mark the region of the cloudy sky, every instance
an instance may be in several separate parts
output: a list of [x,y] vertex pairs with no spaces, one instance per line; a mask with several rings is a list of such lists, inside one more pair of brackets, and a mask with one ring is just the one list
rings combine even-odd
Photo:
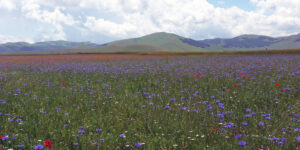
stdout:
[[20,41],[32,42],[54,40],[85,41],[89,41],[99,43],[103,43],[115,40],[136,37],[155,32],[168,32],[196,39],[202,39],[219,37],[226,38],[232,37],[243,34],[262,34],[272,36],[281,36],[300,33],[300,0],[0,0],[0,43]]

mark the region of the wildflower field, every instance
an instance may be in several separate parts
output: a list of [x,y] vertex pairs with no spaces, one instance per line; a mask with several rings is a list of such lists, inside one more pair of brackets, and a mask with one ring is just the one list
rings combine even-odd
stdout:
[[276,54],[268,55],[232,55],[170,56],[114,55],[54,55],[32,56],[0,56],[0,149],[80,149],[84,150],[103,149],[272,149],[296,149],[300,147],[300,55]]

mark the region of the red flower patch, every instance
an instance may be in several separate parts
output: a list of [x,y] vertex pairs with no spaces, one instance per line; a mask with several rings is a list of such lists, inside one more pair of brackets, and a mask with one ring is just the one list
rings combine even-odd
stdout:
[[238,85],[236,84],[234,84],[234,87],[238,87]]
[[44,142],[44,146],[50,148],[52,148],[51,141],[52,140],[47,140]]
[[194,74],[193,77],[199,77],[199,74]]
[[211,130],[215,130],[218,129],[214,126],[210,127],[213,129]]
[[280,84],[278,83],[276,83],[276,86],[280,86]]

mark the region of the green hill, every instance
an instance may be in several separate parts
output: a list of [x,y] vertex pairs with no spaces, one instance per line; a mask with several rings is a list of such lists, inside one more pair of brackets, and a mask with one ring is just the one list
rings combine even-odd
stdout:
[[170,51],[182,52],[187,51],[204,51],[204,49],[193,46],[182,42],[182,39],[186,39],[186,38],[173,34],[162,32],[158,32],[160,33],[155,33],[138,38],[129,39],[125,40],[117,41],[107,44],[110,45],[119,45],[117,46],[124,45],[149,45],[158,47],[162,49],[166,49]]
[[79,42],[57,41],[42,42],[31,44],[23,42],[0,44],[0,53],[25,53],[30,54],[34,53],[49,54],[58,53],[62,54],[73,53],[102,53],[131,52],[208,52],[237,51],[260,50],[273,49],[271,50],[290,49],[300,49],[300,34],[293,35],[284,37],[278,37],[276,38],[267,36],[259,35],[243,35],[232,38],[227,39],[215,38],[217,39],[195,40],[174,34],[162,32],[159,32],[136,38],[122,40],[104,44],[100,45],[88,42]]

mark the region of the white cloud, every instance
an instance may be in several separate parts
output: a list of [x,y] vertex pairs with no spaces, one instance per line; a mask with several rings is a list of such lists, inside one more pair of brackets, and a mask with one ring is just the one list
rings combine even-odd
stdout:
[[24,42],[32,43],[35,42],[31,39],[26,38],[22,37],[11,36],[1,35],[0,36],[0,43],[15,42],[23,41]]
[[91,17],[87,17],[87,20],[85,24],[83,25],[93,31],[99,32],[105,34],[111,35],[113,36],[122,37],[126,36],[130,34],[130,32],[133,32],[138,29],[133,25],[129,23],[122,23],[120,24],[105,20],[100,18],[101,19],[95,19],[97,18],[93,17],[89,16]]
[[44,30],[44,35],[42,35],[42,40],[66,40],[66,35],[63,28],[63,25],[66,25],[71,26],[76,24],[80,22],[75,20],[71,14],[66,14],[62,12],[62,8],[63,10],[65,8],[57,7],[53,8],[52,7],[53,11],[46,10],[41,8],[41,5],[45,3],[47,4],[48,3],[41,1],[43,0],[27,0],[22,3],[22,10],[27,18],[34,19],[38,21],[52,25],[52,28]]
[[26,17],[38,20],[39,21],[45,22],[47,23],[54,24],[63,23],[67,25],[73,25],[78,22],[74,20],[72,16],[73,15],[63,13],[59,7],[54,8],[54,10],[53,11],[43,10],[38,3],[34,3],[29,1],[27,1],[23,3],[22,11],[25,12]]
[[[258,7],[258,11],[246,11],[236,7],[226,8],[220,8],[216,7],[204,0],[164,0],[160,1],[150,0],[134,0],[128,1],[126,5],[122,4],[124,0],[101,1],[89,0],[85,0],[80,3],[80,7],[93,7],[87,4],[94,4],[94,8],[103,9],[118,15],[123,19],[118,23],[107,20],[104,21],[102,18],[94,18],[97,22],[93,21],[89,18],[86,23],[86,27],[94,31],[101,33],[105,32],[114,36],[120,36],[124,38],[132,37],[132,35],[138,36],[158,31],[163,31],[176,33],[185,36],[191,36],[198,35],[198,38],[216,37],[214,30],[217,28],[224,30],[232,36],[236,36],[242,34],[264,34],[272,36],[278,36],[290,34],[300,31],[299,21],[300,17],[299,10],[300,12],[300,1],[296,0],[252,0],[252,3]],[[288,28],[294,25],[293,29]],[[127,25],[129,29],[125,29]]]
[[0,0],[0,9],[3,8],[9,10],[9,11],[14,10],[16,9],[16,5],[11,1],[13,0]]
[[[115,0],[41,0],[22,0],[18,1],[12,0],[0,0],[0,8],[4,7],[11,10],[18,9],[18,5],[22,13],[27,19],[36,21],[42,23],[36,34],[40,36],[44,40],[66,39],[69,35],[70,29],[67,33],[66,28],[71,28],[80,34],[93,34],[97,33],[101,36],[111,37],[120,39],[129,38],[162,31],[175,33],[184,36],[200,39],[218,37],[227,37],[236,36],[242,34],[263,34],[273,36],[281,36],[300,32],[300,0],[250,0],[257,8],[256,10],[248,11],[241,9],[237,7],[225,8],[216,7],[206,0]],[[85,41],[94,39],[81,39]],[[11,4],[4,4],[9,2]]]

